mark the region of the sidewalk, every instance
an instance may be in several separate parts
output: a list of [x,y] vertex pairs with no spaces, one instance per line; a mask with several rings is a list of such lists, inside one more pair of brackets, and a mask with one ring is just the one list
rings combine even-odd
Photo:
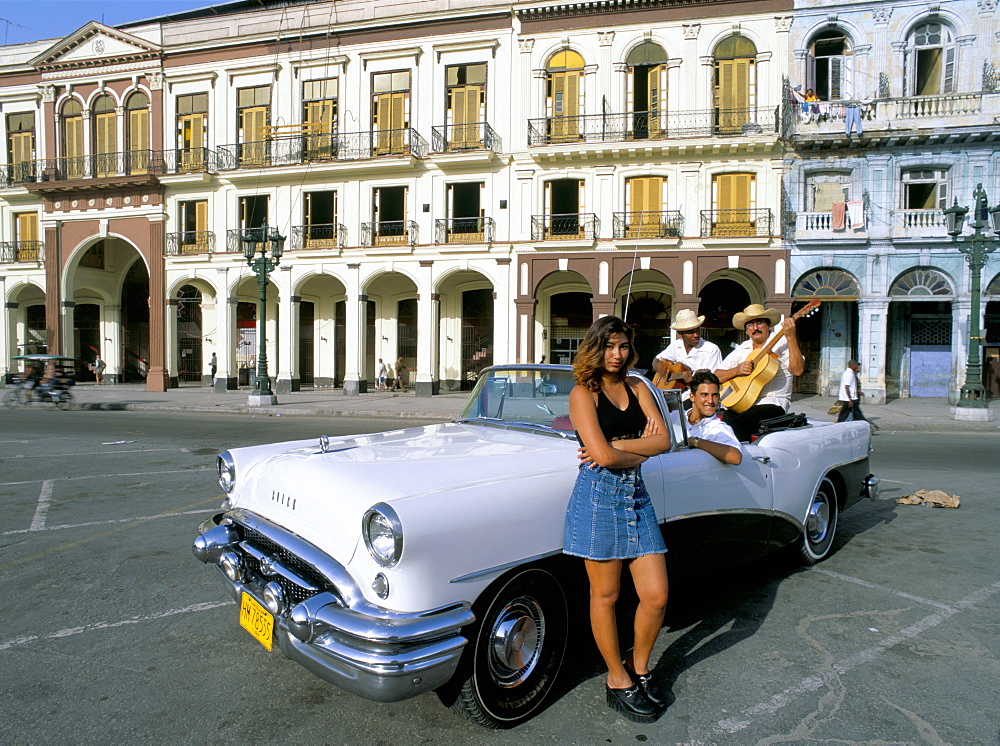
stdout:
[[[79,384],[74,389],[76,409],[103,410],[150,410],[220,412],[274,416],[308,416],[437,420],[446,421],[458,416],[464,407],[468,392],[447,392],[433,397],[418,397],[412,392],[396,393],[383,391],[347,396],[339,389],[309,389],[277,396],[278,404],[268,407],[249,407],[247,390],[218,393],[207,386],[187,385],[161,393],[146,391],[142,384],[105,385]],[[910,398],[890,400],[887,404],[878,405],[862,402],[864,414],[884,433],[900,431],[1000,432],[1000,399],[989,402],[995,419],[991,422],[969,422],[953,420],[948,400],[943,398]],[[791,412],[803,412],[816,420],[834,421],[835,417],[826,413],[834,399],[830,397],[807,395],[793,400]]]

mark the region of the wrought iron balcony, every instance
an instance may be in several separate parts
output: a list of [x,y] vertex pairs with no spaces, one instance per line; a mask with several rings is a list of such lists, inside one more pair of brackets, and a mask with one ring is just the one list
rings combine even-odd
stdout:
[[532,215],[532,223],[531,236],[533,241],[548,240],[563,240],[586,239],[592,240],[598,238],[600,222],[595,214],[557,214],[553,215]]
[[767,237],[772,235],[772,217],[770,208],[756,208],[737,210],[701,210],[701,237]]
[[361,230],[362,246],[413,245],[417,242],[418,226],[416,222],[411,220],[403,220],[399,221],[386,221],[362,223]]
[[347,229],[343,224],[315,224],[304,226],[292,226],[291,249],[317,249],[342,248],[347,242]]
[[634,112],[555,117],[528,120],[528,140],[531,147],[578,142],[623,142],[637,140],[660,140],[723,136],[776,135],[779,131],[779,107],[754,107],[745,109],[720,109],[674,112]]
[[24,183],[36,182],[38,173],[37,162],[32,160],[18,163],[0,166],[0,188],[4,188]]
[[490,150],[494,152],[502,152],[502,140],[486,121],[478,123],[437,126],[432,128],[432,152],[457,152],[475,150]]
[[[242,253],[244,250],[243,244],[245,239],[251,240],[259,244],[264,243],[265,239],[263,227],[257,227],[253,228],[227,229],[227,238],[225,251],[228,253]],[[255,251],[260,251],[262,247],[258,246]]]
[[425,157],[428,151],[428,142],[412,128],[348,133],[314,134],[219,146],[217,153],[219,170],[226,170],[294,165],[315,161],[340,161],[357,160],[387,156],[404,156]]
[[59,181],[129,176],[140,176],[150,174],[159,175],[166,172],[161,151],[145,150],[133,150],[121,152],[93,154],[89,155],[40,160],[41,168],[40,181]]
[[495,221],[488,217],[468,217],[464,218],[440,219],[435,220],[435,243],[441,244],[446,243],[492,243],[495,235]]
[[181,255],[215,253],[215,234],[211,231],[185,231],[166,234],[166,247],[168,255]]
[[683,220],[680,211],[664,211],[660,212],[618,212],[614,214],[613,236],[617,239],[639,239],[676,238],[682,236]]
[[0,243],[0,263],[5,264],[25,262],[44,262],[44,241],[14,241],[12,242]]
[[159,151],[163,162],[163,173],[169,174],[192,173],[204,172],[213,173],[217,171],[216,158],[215,152],[207,148],[198,147],[196,148],[181,148]]

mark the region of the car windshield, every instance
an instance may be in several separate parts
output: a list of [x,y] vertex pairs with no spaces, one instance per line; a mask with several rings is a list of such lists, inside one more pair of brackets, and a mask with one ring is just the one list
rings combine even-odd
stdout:
[[524,367],[495,368],[486,370],[479,378],[460,419],[484,419],[522,425],[536,425],[572,433],[573,428],[569,418],[569,394],[574,385],[572,369],[568,366],[560,367],[553,366],[544,368]]
[[[569,395],[575,383],[571,366],[513,366],[488,369],[482,373],[459,420],[477,419],[519,426],[532,426],[569,434],[575,432],[569,417]],[[674,447],[685,442],[686,434],[679,392],[675,391],[662,392],[654,390],[654,396],[660,399],[665,421],[670,429]]]

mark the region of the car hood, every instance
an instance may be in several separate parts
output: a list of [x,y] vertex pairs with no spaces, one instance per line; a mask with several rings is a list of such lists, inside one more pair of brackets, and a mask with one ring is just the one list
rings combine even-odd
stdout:
[[304,447],[301,442],[275,445],[248,469],[229,500],[232,507],[251,511],[301,536],[342,563],[348,564],[359,544],[363,514],[376,503],[387,502],[399,511],[406,531],[405,514],[415,500],[427,495],[477,487],[485,497],[492,490],[502,490],[505,482],[538,474],[575,469],[575,440],[541,433],[473,423],[451,423],[329,440],[328,451],[322,452],[317,441]]

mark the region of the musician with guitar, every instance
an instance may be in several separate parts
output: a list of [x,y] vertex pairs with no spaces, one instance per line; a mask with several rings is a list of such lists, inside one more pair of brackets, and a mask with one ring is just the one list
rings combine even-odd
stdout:
[[795,315],[784,320],[772,336],[772,328],[779,323],[780,313],[774,309],[765,309],[761,304],[752,304],[733,318],[733,328],[745,330],[749,338],[726,357],[715,372],[723,385],[723,405],[727,408],[723,420],[732,427],[740,441],[749,441],[751,436],[759,431],[759,422],[785,414],[789,408],[793,376],[802,375],[806,366],[796,335],[796,320],[819,304],[815,301]]
[[721,351],[717,345],[701,338],[700,330],[705,318],[688,309],[682,309],[676,314],[675,319],[670,328],[678,332],[679,337],[654,358],[652,366],[655,372],[654,385],[661,389],[683,389],[682,399],[687,409],[690,405],[690,394],[688,387],[693,372],[700,370],[714,371],[721,366],[722,360]]

